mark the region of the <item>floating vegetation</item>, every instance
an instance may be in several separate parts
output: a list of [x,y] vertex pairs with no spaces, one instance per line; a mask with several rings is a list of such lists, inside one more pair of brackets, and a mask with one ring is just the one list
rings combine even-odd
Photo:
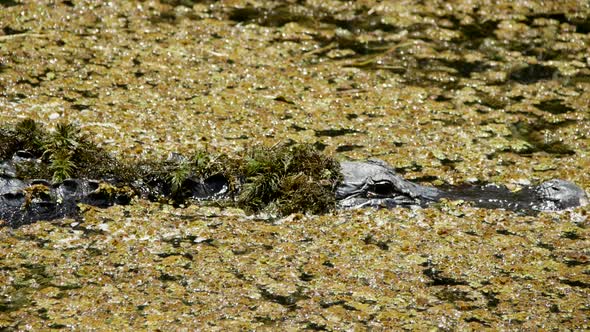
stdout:
[[0,131],[0,159],[4,160],[10,157],[20,150],[25,150],[35,155],[42,153],[42,149],[41,145],[42,137],[46,136],[46,133],[39,128],[36,122],[30,119],[27,119],[20,122],[13,128],[5,128]]
[[553,78],[558,72],[556,68],[548,66],[536,64],[533,64],[513,70],[509,75],[510,79],[522,84],[532,84],[537,82],[541,80],[545,80]]
[[259,147],[251,150],[246,157],[243,167],[244,184],[238,199],[238,205],[250,211],[256,211],[268,208],[272,211],[281,214],[287,214],[299,211],[304,211],[314,213],[323,213],[335,207],[335,197],[333,193],[336,185],[340,178],[339,165],[335,160],[320,153],[311,145],[295,144],[297,145],[280,145],[269,148]]
[[[249,150],[244,158],[232,158],[203,151],[197,151],[188,156],[172,154],[165,160],[132,161],[114,158],[91,141],[74,123],[59,123],[53,131],[47,131],[35,121],[27,119],[10,128],[0,130],[0,152],[5,164],[10,158],[17,169],[16,177],[20,180],[49,179],[55,184],[71,178],[90,179],[104,181],[115,188],[125,188],[125,197],[132,196],[128,191],[133,191],[135,195],[155,201],[180,205],[191,199],[208,199],[217,193],[223,193],[223,198],[236,198],[237,205],[250,212],[266,211],[281,215],[297,212],[324,213],[335,207],[335,197],[333,192],[340,177],[338,162],[320,152],[312,145],[290,144],[276,145],[270,148],[258,147]],[[18,161],[14,162],[14,156],[20,156]],[[33,139],[26,139],[28,134]]]
[[543,151],[547,153],[558,155],[572,155],[576,152],[570,147],[557,138],[551,140],[551,136],[547,134],[547,130],[571,125],[571,121],[567,121],[557,124],[551,124],[538,118],[535,122],[529,123],[522,121],[516,123],[511,127],[512,133],[514,138],[523,140],[528,148],[518,153],[530,153],[539,151]]
[[[553,177],[567,177],[590,189],[588,112],[590,7],[583,1],[454,1],[253,1],[169,0],[144,2],[48,1],[0,0],[0,82],[0,127],[28,116],[47,122],[58,114],[77,121],[102,138],[121,165],[106,162],[88,168],[76,159],[74,173],[97,179],[121,179],[133,184],[146,161],[126,160],[124,156],[153,155],[153,151],[166,151],[162,158],[149,157],[156,171],[171,151],[183,152],[192,170],[192,159],[206,144],[217,150],[201,151],[212,163],[214,176],[201,179],[208,185],[236,179],[232,192],[242,187],[241,179],[215,174],[216,164],[232,175],[230,161],[245,162],[241,148],[286,139],[316,143],[316,148],[359,160],[378,155],[407,177],[450,184],[499,182],[511,185]],[[100,329],[141,330],[209,329],[214,330],[579,330],[589,329],[589,208],[559,213],[542,213],[535,217],[500,210],[474,209],[468,203],[445,202],[428,209],[341,211],[328,216],[293,216],[272,224],[244,216],[242,210],[194,204],[183,209],[135,199],[131,205],[100,209],[82,206],[84,221],[69,218],[0,231],[2,294],[0,301],[0,330]],[[40,150],[17,148],[18,156],[46,180],[54,177]],[[72,180],[66,180],[54,190],[99,190],[108,202],[122,183],[80,181],[81,189],[73,189]],[[517,69],[536,64],[556,69],[555,76],[530,84],[517,84],[540,77]],[[546,139],[566,145],[576,154],[557,155],[535,148]],[[348,128],[360,131],[349,135],[315,137],[315,130]],[[189,190],[199,178],[190,174],[178,191]],[[42,209],[43,195],[31,195],[32,205]],[[515,127],[519,121],[529,125],[534,137]],[[573,110],[541,104],[554,99]],[[539,119],[560,127],[537,128]],[[180,170],[175,178],[178,182],[188,174]],[[365,145],[346,152],[352,144]],[[235,158],[214,154],[220,150]]]

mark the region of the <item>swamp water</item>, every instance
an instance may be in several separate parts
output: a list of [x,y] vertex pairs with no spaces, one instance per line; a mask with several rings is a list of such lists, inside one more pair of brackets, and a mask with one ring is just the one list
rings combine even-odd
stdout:
[[[306,1],[130,1],[126,2],[76,1],[0,1],[0,122],[8,125],[30,117],[51,127],[62,121],[75,122],[109,153],[147,159],[199,150],[236,155],[257,144],[268,146],[289,141],[312,144],[337,158],[364,159],[375,156],[394,166],[406,178],[429,184],[500,183],[512,188],[561,177],[589,189],[590,102],[589,9],[586,1],[541,2],[501,1],[493,5],[470,1]],[[317,215],[292,214],[280,219],[247,214],[240,209],[193,205],[181,208],[139,200],[130,205],[103,209],[87,208],[82,222],[68,219],[0,230],[0,327],[10,330],[69,329],[174,329],[196,327],[209,330],[246,329],[378,330],[397,329],[588,329],[590,272],[587,208],[525,217],[508,211],[478,209],[459,202],[445,202],[426,209],[359,210]]]

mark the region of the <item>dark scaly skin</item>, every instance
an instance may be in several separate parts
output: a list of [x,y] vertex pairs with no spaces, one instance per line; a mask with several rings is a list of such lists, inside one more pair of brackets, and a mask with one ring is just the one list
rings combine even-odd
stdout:
[[586,193],[576,185],[568,181],[556,179],[544,182],[537,186],[525,187],[517,192],[512,192],[505,187],[497,185],[456,187],[449,190],[445,190],[419,185],[406,180],[397,174],[389,165],[379,160],[370,160],[366,162],[341,162],[342,172],[344,178],[336,193],[340,208],[357,208],[369,206],[382,207],[409,206],[408,205],[426,206],[443,198],[470,201],[476,206],[484,208],[494,208],[531,213],[537,211],[557,211],[588,204],[588,198]]
[[[526,187],[517,192],[511,192],[505,187],[496,185],[455,187],[448,190],[419,185],[404,179],[382,160],[371,160],[366,162],[350,161],[341,162],[342,181],[336,189],[335,193],[339,208],[345,209],[366,207],[427,206],[442,199],[471,201],[476,206],[484,208],[496,208],[529,213],[539,211],[556,211],[587,204],[588,200],[586,193],[573,183],[563,180],[551,180],[536,186]],[[23,181],[16,178],[16,165],[23,158],[16,155],[11,160],[0,163],[0,219],[10,226],[15,227],[41,220],[49,220],[67,217],[79,218],[79,203],[100,207],[107,207],[116,204],[128,204],[135,195],[146,198],[153,198],[153,188],[141,183],[137,184],[132,192],[110,192],[101,187],[100,181],[71,179],[54,184],[44,180],[35,180]],[[228,180],[222,176],[216,175],[205,179],[189,178],[185,183],[189,190],[189,198],[197,200],[215,200],[229,197]],[[165,191],[157,191],[156,195],[166,195]]]
[[336,197],[339,202],[339,207],[344,208],[358,208],[368,206],[393,207],[395,206],[414,205],[425,206],[432,202],[439,200],[444,193],[437,188],[422,186],[411,182],[404,179],[395,172],[391,167],[381,160],[370,160],[366,162],[353,161],[349,162],[341,162],[341,172],[343,176],[343,180],[337,188],[336,193]]
[[126,204],[130,202],[131,197],[122,194],[123,192],[108,193],[100,188],[100,182],[93,180],[68,179],[58,183],[54,184],[42,179],[24,181],[16,178],[16,169],[18,164],[22,162],[32,162],[36,160],[25,153],[17,152],[11,160],[0,163],[0,219],[10,226],[15,227],[41,220],[50,220],[67,217],[79,218],[79,202],[99,207],[106,207],[116,204]]
[[6,221],[9,226],[15,227],[41,220],[50,220],[67,217],[76,218],[80,215],[78,204],[81,203],[104,208],[116,204],[129,204],[131,197],[122,193],[109,193],[100,189],[100,182],[91,180],[68,179],[56,184],[52,184],[44,180],[37,180],[25,181],[2,178],[0,182],[6,185],[0,189],[0,220]]
[[[131,199],[135,196],[153,200],[157,200],[166,195],[170,195],[170,188],[165,184],[147,184],[140,181],[129,188],[120,188],[116,184],[104,181],[77,179],[67,179],[58,183],[52,183],[43,179],[22,181],[16,177],[16,169],[18,164],[22,162],[36,162],[33,157],[25,152],[19,151],[9,160],[0,163],[0,226],[4,220],[4,225],[15,227],[41,220],[50,220],[68,217],[73,218],[80,218],[80,212],[79,203],[103,208],[115,205],[125,205],[130,203]],[[190,177],[186,180],[184,185],[188,188],[190,198],[196,200],[209,200],[222,199],[228,197],[229,191],[229,183],[224,177],[216,175],[205,179]]]

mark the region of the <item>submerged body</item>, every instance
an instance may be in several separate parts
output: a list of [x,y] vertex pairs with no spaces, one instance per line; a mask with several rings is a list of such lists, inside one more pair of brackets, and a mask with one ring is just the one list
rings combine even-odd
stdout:
[[[426,206],[443,199],[471,201],[476,206],[484,208],[498,208],[528,213],[536,211],[555,211],[588,204],[587,194],[573,183],[563,180],[551,180],[536,186],[524,188],[517,192],[512,192],[505,187],[496,185],[461,187],[443,189],[420,185],[404,179],[382,160],[370,160],[365,162],[347,161],[340,163],[342,178],[334,193],[340,209],[369,207]],[[16,155],[12,160],[0,163],[0,219],[10,226],[15,227],[36,221],[79,216],[79,203],[102,207],[118,204],[128,204],[134,195],[155,200],[173,194],[164,184],[148,184],[141,182],[132,189],[126,190],[93,180],[70,179],[54,184],[44,180],[21,180],[16,177],[16,167],[20,160]],[[229,182],[223,175],[214,175],[205,179],[187,177],[183,185],[191,199],[202,200],[212,200],[230,198]]]

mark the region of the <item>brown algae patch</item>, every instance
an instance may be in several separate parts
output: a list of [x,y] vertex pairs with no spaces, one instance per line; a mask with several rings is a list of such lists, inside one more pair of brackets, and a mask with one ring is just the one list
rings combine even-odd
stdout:
[[[28,117],[52,127],[61,122],[76,123],[105,151],[145,160],[164,160],[170,151],[190,156],[195,150],[235,156],[258,144],[265,146],[291,141],[313,144],[328,154],[359,159],[379,156],[407,177],[437,184],[496,182],[510,186],[561,177],[588,189],[590,126],[587,118],[590,90],[588,7],[584,1],[501,1],[492,6],[470,1],[444,2],[311,1],[299,2],[261,1],[33,2],[4,1],[0,6],[0,122],[12,125]],[[9,329],[102,328],[106,325],[149,329],[203,326],[209,329],[460,329],[588,329],[588,209],[530,217],[448,203],[422,210],[358,211],[315,216],[293,215],[275,222],[246,216],[239,209],[190,206],[180,210],[165,204],[136,201],[132,205],[101,210],[88,207],[83,224],[70,220],[37,223],[14,230],[2,228],[0,246],[0,324]]]
[[107,319],[112,326],[131,324],[134,328],[164,328],[176,326],[209,326],[214,329],[287,327],[301,329],[313,326],[329,329],[404,327],[414,329],[441,327],[440,316],[450,317],[442,327],[452,329],[492,327],[501,328],[555,328],[580,327],[587,323],[587,256],[587,222],[575,223],[576,213],[542,214],[538,217],[516,217],[513,213],[458,207],[445,207],[425,209],[361,210],[311,217],[296,214],[274,222],[248,217],[239,210],[192,206],[185,209],[139,201],[130,206],[116,206],[107,210],[90,208],[85,215],[85,222],[38,223],[2,233],[3,297],[2,321],[13,328],[25,323],[39,330],[58,323],[73,328],[101,327]]

